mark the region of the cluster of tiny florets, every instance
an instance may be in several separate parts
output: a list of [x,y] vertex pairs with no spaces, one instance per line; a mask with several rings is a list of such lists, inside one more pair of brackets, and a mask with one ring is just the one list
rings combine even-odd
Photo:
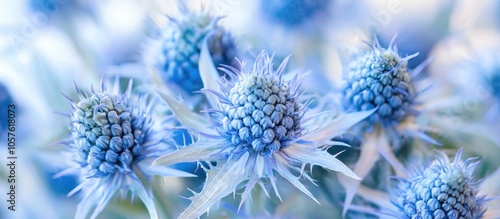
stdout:
[[119,95],[111,95],[107,93],[95,93],[76,103],[71,119],[71,129],[77,151],[74,160],[79,163],[82,167],[89,167],[88,177],[101,177],[118,172],[128,172],[132,170],[131,164],[140,158],[142,148],[141,144],[145,141],[146,135],[150,132],[151,124],[151,120],[150,116],[140,113],[133,105],[129,103],[128,97]]
[[196,14],[192,13],[187,15],[181,20],[171,20],[168,25],[163,31],[158,44],[154,44],[152,50],[154,54],[148,54],[154,60],[153,63],[159,70],[163,79],[167,82],[171,82],[178,85],[180,88],[189,93],[200,90],[203,86],[199,72],[198,64],[203,41],[208,34],[212,34],[207,43],[215,65],[224,64],[230,64],[234,59],[236,51],[232,37],[225,31],[215,23],[218,21],[207,14]]
[[420,219],[425,219],[429,218],[438,219],[452,218],[461,219],[465,219],[480,218],[484,211],[481,200],[477,195],[478,191],[477,184],[474,180],[472,174],[474,164],[470,164],[470,160],[463,162],[457,159],[451,164],[441,159],[417,175],[401,182],[394,202],[404,215],[403,218]]
[[281,149],[287,147],[296,140],[296,138],[301,132],[300,122],[302,114],[302,104],[298,101],[296,92],[281,77],[281,75],[275,73],[271,67],[265,73],[259,72],[255,69],[249,73],[241,73],[238,80],[230,90],[226,101],[221,105],[224,115],[221,121],[222,129],[222,135],[226,137],[235,147],[247,150],[252,150],[264,156],[269,155]]
[[384,124],[390,124],[398,121],[403,118],[407,114],[415,95],[415,89],[407,67],[407,59],[401,57],[391,48],[385,49],[375,45],[370,52],[365,53],[359,56],[352,61],[349,66],[349,72],[346,78],[346,82],[343,88],[343,105],[348,112],[370,110],[378,107],[378,109],[371,117],[369,121]]

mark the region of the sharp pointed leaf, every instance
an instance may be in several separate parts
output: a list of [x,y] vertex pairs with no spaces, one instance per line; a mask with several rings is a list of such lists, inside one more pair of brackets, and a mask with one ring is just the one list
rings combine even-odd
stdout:
[[304,136],[304,140],[311,140],[309,141],[319,140],[330,139],[339,135],[345,132],[351,127],[364,119],[372,114],[377,108],[373,109],[373,110],[357,112],[345,114],[340,116],[332,121],[328,124],[316,131],[310,133],[306,136]]
[[[203,41],[201,51],[200,50],[199,69],[200,75],[205,89],[207,89],[215,91],[219,91],[219,87],[218,80],[220,77],[214,64],[209,51],[208,46],[208,40],[213,34],[207,34]],[[217,107],[218,100],[217,96],[210,92],[206,92],[205,94],[208,100],[212,107]]]
[[[371,169],[374,167],[375,163],[379,158],[379,154],[377,149],[377,145],[379,136],[375,134],[367,135],[365,141],[361,145],[361,153],[357,163],[356,164],[354,170],[355,174],[362,179],[367,176]],[[346,199],[344,203],[343,213],[344,217],[350,206],[358,188],[361,182],[361,181],[338,174],[339,181],[342,184],[346,191]]]
[[188,128],[191,128],[199,131],[203,133],[213,134],[216,132],[213,130],[208,128],[210,124],[206,123],[207,119],[189,109],[186,105],[181,103],[173,98],[169,95],[160,91],[158,91],[160,96],[169,106],[173,112],[176,116],[176,117],[182,124]]
[[192,145],[181,148],[175,151],[168,154],[162,156],[153,161],[152,166],[162,165],[163,166],[167,166],[178,163],[187,162],[206,161],[210,161],[213,159],[214,153],[218,152],[222,146],[222,144],[225,142],[209,141],[200,140]]
[[154,204],[153,197],[151,197],[148,193],[146,189],[138,179],[134,177],[129,178],[131,181],[129,186],[130,190],[138,196],[142,201],[146,207],[149,213],[151,219],[158,219],[158,215]]
[[298,177],[292,174],[287,166],[283,164],[285,162],[279,161],[277,163],[277,171],[280,175],[291,183],[297,188],[312,199],[317,203],[320,204],[319,202],[305,186],[299,181],[300,177]]
[[398,160],[390,147],[389,143],[382,131],[381,137],[379,139],[377,148],[379,152],[384,158],[393,168],[396,173],[397,176],[401,177],[405,177],[407,171],[404,167],[402,163]]
[[393,210],[397,210],[391,202],[390,196],[386,193],[379,190],[375,190],[362,185],[358,187],[358,194],[367,200],[368,200],[383,208],[385,208]]
[[209,170],[207,170],[207,176],[205,184],[201,192],[191,198],[192,202],[187,208],[179,217],[189,219],[194,218],[198,218],[210,209],[210,207],[220,201],[220,199],[232,193],[237,187],[241,183],[247,178],[245,172],[245,164],[248,158],[248,153],[236,161],[233,161],[213,167]]
[[323,150],[319,150],[313,147],[305,145],[294,145],[286,149],[286,153],[291,157],[300,161],[304,164],[317,165],[327,169],[340,172],[349,177],[356,179],[361,179],[343,163],[334,156]]

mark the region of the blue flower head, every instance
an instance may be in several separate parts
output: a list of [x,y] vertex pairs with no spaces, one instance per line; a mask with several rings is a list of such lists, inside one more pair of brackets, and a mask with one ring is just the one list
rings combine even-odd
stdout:
[[277,21],[285,25],[290,27],[294,27],[299,25],[313,18],[314,16],[323,11],[328,7],[330,1],[326,0],[279,0],[263,1],[260,2],[263,13],[272,19]]
[[84,181],[68,195],[71,195],[79,191],[83,191],[83,198],[77,209],[76,218],[86,218],[93,206],[98,205],[91,217],[95,218],[113,196],[117,190],[130,190],[139,196],[148,209],[152,218],[156,219],[157,215],[152,198],[139,178],[144,176],[149,177],[154,173],[170,175],[167,169],[157,172],[149,171],[143,163],[156,157],[167,149],[161,142],[162,138],[153,127],[152,112],[155,102],[145,94],[134,97],[131,92],[132,86],[131,80],[125,93],[119,92],[119,81],[117,77],[115,82],[110,89],[106,89],[105,83],[101,81],[101,92],[96,92],[93,88],[90,93],[82,92],[74,85],[80,100],[75,101],[67,97],[71,104],[72,111],[70,116],[70,123],[71,137],[63,142],[68,146],[71,160],[75,166],[57,175],[73,172],[80,173]]
[[461,160],[462,149],[460,149],[451,163],[446,154],[441,153],[435,162],[424,170],[415,172],[406,179],[400,179],[398,186],[393,195],[393,203],[399,210],[399,218],[434,218],[438,219],[451,218],[480,218],[486,210],[484,204],[484,197],[477,196],[479,188],[478,182],[474,180],[473,173],[475,167],[477,163],[474,158],[470,158],[464,161]]
[[[321,113],[322,107],[309,109],[299,94],[301,79],[297,76],[291,80],[285,80],[283,75],[288,58],[275,70],[273,66],[273,58],[263,52],[256,58],[252,69],[245,69],[243,62],[241,71],[229,66],[221,69],[228,75],[217,81],[211,77],[204,77],[206,86],[205,93],[213,108],[207,111],[211,116],[214,122],[208,123],[206,118],[188,110],[180,103],[167,95],[163,95],[164,99],[174,111],[176,117],[188,128],[199,133],[200,138],[191,145],[159,158],[152,165],[167,165],[177,162],[204,161],[216,161],[217,166],[206,169],[207,178],[202,191],[191,198],[192,204],[181,214],[181,218],[192,218],[199,217],[210,209],[213,204],[237,189],[241,183],[246,182],[240,205],[244,202],[255,185],[270,182],[279,198],[275,176],[276,172],[314,200],[318,201],[299,180],[301,175],[312,182],[311,177],[295,164],[312,166],[317,165],[331,170],[338,171],[350,177],[357,178],[348,167],[325,150],[331,146],[343,143],[331,141],[332,138],[342,133],[349,127],[370,115],[373,111],[361,112],[339,116]],[[205,76],[217,74],[215,69],[202,71]],[[210,59],[202,55],[201,63]],[[301,174],[296,177],[293,173]]]
[[179,19],[171,18],[166,27],[161,30],[161,36],[157,39],[153,40],[145,54],[145,58],[146,62],[154,67],[167,85],[173,86],[190,95],[195,91],[200,90],[203,86],[198,64],[202,45],[206,39],[207,44],[215,65],[225,64],[230,65],[236,55],[235,45],[232,36],[221,27],[217,25],[217,21],[221,18],[213,18],[207,13],[191,13],[185,12],[183,16]]
[[253,71],[249,72],[227,71],[234,79],[225,83],[222,89],[228,93],[220,93],[221,101],[220,114],[215,116],[216,120],[222,128],[218,132],[230,141],[237,152],[243,152],[250,151],[264,156],[268,156],[272,153],[289,146],[296,141],[302,132],[301,119],[304,114],[303,105],[299,102],[297,81],[286,81],[282,78],[283,69],[273,70],[272,62],[264,56],[260,56],[256,61]]
[[394,37],[387,49],[381,47],[377,39],[375,37],[373,45],[370,45],[371,51],[365,52],[355,57],[349,66],[349,70],[343,90],[343,103],[344,107],[348,112],[352,112],[364,110],[369,110],[377,108],[376,112],[368,119],[368,125],[370,128],[374,124],[380,124],[384,126],[396,124],[412,112],[411,107],[416,94],[415,89],[410,72],[407,66],[409,60],[419,54],[412,55],[403,58],[399,56],[397,48],[394,44]]
[[90,95],[85,95],[75,106],[72,116],[72,135],[75,140],[74,143],[78,150],[75,159],[82,167],[89,167],[87,174],[88,177],[103,177],[117,173],[126,173],[132,171],[132,164],[143,158],[143,151],[144,143],[149,141],[151,136],[152,121],[149,115],[152,107],[148,103],[143,106],[138,107],[136,103],[131,102],[130,97],[125,95],[115,95],[104,92],[101,93],[97,92]]
[[[416,77],[430,61],[425,61],[413,69],[408,69],[408,61],[419,54],[417,53],[403,58],[398,55],[398,50],[394,43],[396,36],[394,36],[387,49],[381,47],[377,39],[374,39],[373,45],[369,45],[371,49],[353,58],[349,66],[342,92],[342,100],[343,108],[348,112],[354,112],[372,109],[376,112],[356,127],[355,132],[363,139],[360,148],[360,158],[355,164],[354,172],[362,178],[367,177],[379,158],[383,157],[387,161],[398,176],[403,176],[407,172],[395,153],[404,146],[401,141],[408,137],[422,140],[431,144],[440,145],[440,143],[428,136],[426,132],[436,130],[426,124],[418,124],[414,121],[417,117],[426,116],[422,112],[433,112],[425,109],[432,107],[431,101],[421,94],[428,91],[429,86],[423,81],[424,77]],[[346,198],[343,213],[346,214],[361,183],[345,177],[339,176],[340,181],[346,190]]]

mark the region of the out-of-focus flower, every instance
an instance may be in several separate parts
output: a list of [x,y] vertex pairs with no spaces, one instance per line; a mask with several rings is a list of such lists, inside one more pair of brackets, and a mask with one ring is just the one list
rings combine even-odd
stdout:
[[70,116],[70,123],[71,137],[60,142],[68,145],[68,154],[73,166],[57,175],[63,175],[71,173],[79,173],[83,179],[80,185],[70,192],[69,196],[81,190],[83,197],[77,208],[75,218],[86,218],[92,209],[96,206],[90,218],[95,218],[104,208],[117,190],[126,191],[130,190],[141,199],[149,211],[151,218],[158,218],[152,196],[148,191],[147,186],[142,183],[141,178],[148,178],[155,174],[181,176],[191,176],[186,173],[169,168],[147,169],[150,162],[168,149],[167,145],[162,143],[163,138],[168,137],[168,133],[162,133],[153,128],[152,111],[156,102],[151,100],[147,94],[132,97],[132,81],[129,82],[128,87],[124,94],[120,92],[119,78],[116,78],[115,82],[106,86],[105,82],[101,81],[101,92],[96,92],[93,88],[90,93],[81,91],[74,85],[80,100],[75,101],[68,97],[67,98],[71,103],[72,111]]
[[398,49],[400,54],[407,54],[420,53],[412,61],[408,63],[409,68],[414,68],[424,61],[430,58],[429,54],[433,47],[440,39],[449,33],[448,23],[450,10],[456,1],[449,0],[437,1],[428,0],[416,1],[407,1],[391,0],[387,1],[367,0],[366,3],[370,9],[364,13],[372,14],[368,19],[362,15],[361,25],[365,26],[365,30],[372,27],[382,43],[389,42],[395,33],[398,33]]
[[[404,167],[396,157],[394,152],[401,147],[401,138],[406,137],[415,137],[433,144],[440,144],[425,134],[430,128],[417,124],[415,119],[428,109],[431,102],[421,96],[423,91],[428,88],[426,84],[420,83],[416,78],[426,65],[426,61],[413,70],[408,68],[408,61],[419,53],[402,58],[398,54],[398,50],[394,43],[396,36],[394,36],[387,49],[383,48],[375,37],[370,51],[364,52],[357,56],[350,62],[349,71],[345,77],[342,100],[344,108],[347,112],[355,112],[374,109],[375,113],[352,130],[363,138],[360,157],[354,168],[354,172],[363,179],[367,176],[381,155],[390,163],[398,175],[404,175]],[[341,182],[346,189],[346,199],[344,213],[348,210],[360,182],[339,175]]]
[[476,137],[481,136],[486,137],[494,141],[497,145],[500,144],[500,138],[496,131],[500,120],[499,111],[500,113],[500,61],[499,57],[500,43],[500,34],[497,30],[485,29],[473,29],[462,33],[451,35],[439,42],[433,51],[433,55],[436,59],[430,66],[430,74],[441,81],[443,86],[449,93],[453,93],[457,96],[457,100],[450,111],[443,116],[433,118],[433,123],[442,129],[455,130],[461,133],[468,133]]
[[57,1],[59,0],[27,0],[27,5],[33,14],[39,16],[44,19],[49,20],[57,16],[67,18],[73,14],[77,14],[89,10],[94,3],[89,3],[73,0]]
[[[2,106],[2,110],[1,108],[0,111],[1,115],[8,115],[8,108],[7,106],[14,103],[12,98],[6,86],[2,84],[0,84],[0,106]],[[0,133],[2,134],[2,138],[3,138],[3,134],[7,129],[8,122],[8,118],[9,117],[5,116],[4,117],[0,119]]]
[[298,26],[317,15],[323,13],[328,9],[328,4],[331,2],[327,0],[314,0],[310,1],[302,0],[293,0],[289,1],[281,0],[272,0],[270,1],[260,1],[260,6],[262,9],[264,15],[268,17],[272,20],[279,22],[287,26],[292,27]]
[[302,101],[298,91],[301,80],[297,76],[289,82],[282,77],[287,62],[287,58],[275,71],[273,67],[273,60],[264,51],[256,58],[252,70],[245,70],[243,62],[241,72],[229,66],[224,71],[231,79],[222,78],[217,82],[216,71],[213,67],[207,51],[202,53],[200,65],[208,66],[201,71],[205,76],[206,94],[214,108],[207,111],[213,119],[210,123],[203,117],[188,110],[179,102],[167,95],[162,94],[164,99],[174,111],[177,118],[187,127],[200,133],[200,137],[193,145],[185,147],[157,159],[153,165],[167,165],[177,162],[202,161],[217,161],[217,165],[206,169],[207,177],[203,190],[191,198],[192,202],[180,217],[185,218],[199,217],[210,209],[213,204],[237,189],[240,184],[247,180],[240,205],[245,201],[256,184],[263,185],[264,179],[268,179],[276,194],[280,198],[276,185],[275,171],[301,191],[317,202],[311,192],[299,181],[300,177],[293,174],[294,171],[312,182],[312,178],[300,168],[294,165],[295,162],[304,168],[307,164],[321,166],[330,170],[338,171],[352,178],[358,178],[344,164],[325,150],[332,145],[344,144],[330,140],[369,115],[374,111],[364,111],[338,116],[333,116],[324,114],[318,115],[321,109],[310,109]]
[[[6,208],[10,205],[6,200],[1,205],[0,215],[6,218],[33,218],[42,215],[51,218],[65,217],[71,207],[71,202],[60,203],[61,199],[50,190],[51,176],[46,178],[47,167],[53,165],[52,161],[40,163],[38,161],[43,160],[51,149],[47,145],[57,137],[59,132],[46,127],[64,127],[64,123],[53,120],[60,116],[54,114],[51,108],[51,94],[36,76],[45,70],[38,67],[38,72],[34,70],[37,64],[31,60],[31,51],[22,50],[18,51],[24,55],[20,57],[15,53],[0,54],[0,68],[4,70],[0,74],[0,84],[4,87],[1,96],[9,98],[0,104],[1,110],[6,110],[1,124],[7,127],[8,105],[13,104],[14,108],[10,107],[10,114],[14,114],[13,129],[9,130],[14,135],[14,155],[9,154],[7,137],[13,138],[7,134],[7,129],[1,131],[4,150],[0,150],[0,157],[6,158],[13,156],[17,157],[15,161],[16,166],[14,175],[8,168],[0,168],[0,187],[7,189],[12,185],[8,180],[10,175],[15,176],[15,185],[16,189],[15,200],[15,211],[11,211]],[[53,80],[53,75],[43,74],[44,79]],[[64,209],[56,210],[58,206]],[[10,191],[2,190],[6,193]]]
[[[397,183],[396,187],[390,189],[389,194],[379,191],[362,188],[360,194],[380,207],[380,209],[372,213],[382,215],[383,218],[491,218],[499,211],[498,206],[490,205],[490,202],[495,200],[494,194],[499,192],[490,189],[493,178],[497,177],[498,173],[493,174],[481,181],[474,179],[474,170],[478,163],[477,158],[470,158],[463,161],[462,156],[463,147],[457,151],[454,161],[451,162],[446,154],[442,153],[437,154],[437,159],[425,168],[419,167],[408,173],[406,178],[397,178]],[[391,202],[387,201],[391,198]]]
[[169,89],[172,89],[171,93],[174,94],[182,93],[185,98],[193,96],[193,92],[200,90],[203,86],[202,79],[200,75],[198,63],[202,44],[206,40],[215,65],[218,66],[221,64],[230,65],[235,62],[236,52],[236,48],[232,36],[220,26],[217,23],[221,17],[214,18],[207,12],[189,12],[185,8],[181,18],[170,18],[167,26],[162,28],[160,35],[156,38],[151,40],[144,54],[144,60],[147,65],[153,68],[162,78]]
[[475,2],[464,0],[457,0],[451,9],[450,19],[449,24],[451,31],[456,33],[473,30],[479,28],[496,28],[500,27],[499,13],[500,11],[500,2],[493,0],[487,0],[479,2]]

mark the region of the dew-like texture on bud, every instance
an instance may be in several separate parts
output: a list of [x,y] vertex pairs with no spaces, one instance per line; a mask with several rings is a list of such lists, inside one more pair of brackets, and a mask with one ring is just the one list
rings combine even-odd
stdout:
[[369,110],[378,107],[378,110],[370,117],[369,122],[374,123],[379,123],[384,125],[396,123],[405,117],[409,113],[409,109],[415,97],[415,88],[407,66],[408,60],[413,57],[409,57],[401,58],[397,53],[397,49],[391,45],[386,49],[382,48],[375,39],[374,45],[371,45],[372,50],[364,53],[354,58],[349,65],[347,77],[345,78],[346,82],[343,88],[343,106],[349,112]]
[[175,84],[184,91],[190,94],[194,91],[200,90],[203,86],[198,66],[199,59],[203,41],[208,34],[212,34],[208,41],[208,47],[215,65],[217,67],[221,64],[229,65],[234,59],[236,55],[236,48],[232,36],[217,24],[218,18],[213,18],[209,15],[205,13],[197,14],[193,13],[189,13],[177,20],[170,18],[170,21],[162,31],[160,38],[154,40],[146,54],[146,61],[155,66],[165,82]]
[[94,93],[81,99],[75,106],[71,119],[72,124],[71,129],[77,151],[74,160],[79,163],[82,167],[90,167],[87,173],[88,177],[103,177],[118,171],[124,173],[132,171],[132,163],[140,156],[143,144],[150,131],[152,124],[151,117],[136,109],[136,106],[130,102],[127,96],[115,95],[103,92],[101,93]]
[[324,11],[328,8],[330,1],[326,0],[273,0],[267,1],[261,0],[260,4],[263,12],[268,17],[281,23],[287,26],[293,27],[301,24],[312,18],[316,15]]
[[222,128],[219,132],[231,142],[236,148],[254,151],[264,156],[268,156],[282,148],[288,147],[301,133],[301,118],[303,114],[303,109],[302,105],[299,101],[295,86],[291,85],[289,81],[285,81],[282,77],[282,68],[274,71],[272,65],[272,59],[262,55],[257,58],[256,63],[252,71],[243,71],[234,76],[236,80],[227,87],[227,92],[224,99],[221,103],[222,116],[221,123]]
[[457,154],[454,161],[451,164],[445,154],[441,154],[437,161],[423,171],[417,173],[407,179],[400,181],[392,202],[399,208],[402,218],[421,219],[446,219],[450,218],[459,219],[465,219],[480,218],[484,212],[483,201],[481,197],[477,197],[478,189],[478,184],[473,178],[473,170],[476,164],[473,159],[469,159],[464,162],[461,160],[461,149]]

